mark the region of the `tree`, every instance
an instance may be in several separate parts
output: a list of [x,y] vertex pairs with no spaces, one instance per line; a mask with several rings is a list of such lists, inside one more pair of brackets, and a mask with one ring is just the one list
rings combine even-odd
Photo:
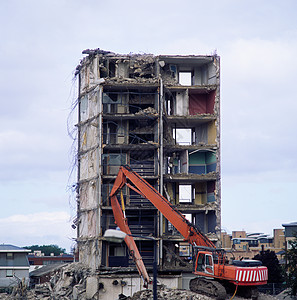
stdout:
[[286,250],[286,268],[287,272],[286,277],[286,282],[287,286],[289,289],[289,293],[292,297],[297,295],[297,234],[295,234],[295,238],[293,240],[289,241],[289,249]]
[[54,253],[55,257],[56,255],[60,255],[60,253],[65,253],[66,249],[62,248],[61,249],[58,245],[54,245],[53,244],[49,245],[44,245],[40,246],[38,245],[27,246],[23,247],[23,248],[31,250],[32,252],[35,251],[41,251],[46,256],[48,256],[52,254],[50,253]]
[[268,283],[279,283],[283,282],[282,270],[277,257],[274,251],[266,250],[267,251],[262,251],[253,258],[256,260],[260,260],[264,266],[266,266],[268,270]]

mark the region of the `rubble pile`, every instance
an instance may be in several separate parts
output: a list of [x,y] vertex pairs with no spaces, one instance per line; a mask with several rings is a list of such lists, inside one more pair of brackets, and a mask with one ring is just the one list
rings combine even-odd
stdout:
[[[159,300],[173,300],[171,299],[178,300],[213,300],[213,299],[207,296],[199,294],[196,293],[188,290],[174,289],[162,288],[157,291],[158,299]],[[151,290],[141,290],[143,291],[136,292],[131,298],[131,300],[153,300],[153,291]]]
[[133,78],[115,77],[108,77],[106,78],[105,79],[105,83],[106,85],[119,84],[127,85],[130,84],[158,84],[158,78],[145,78],[139,77]]
[[178,80],[174,78],[169,74],[163,74],[162,76],[163,82],[165,85],[170,86],[181,86],[181,84],[177,81]]
[[37,300],[48,300],[52,299],[67,300],[74,299],[81,300],[86,299],[86,280],[89,275],[90,277],[90,271],[87,267],[80,263],[71,263],[56,270],[51,277],[49,282],[42,283],[40,284],[36,284],[34,288],[27,290],[25,290],[18,286],[14,288],[11,295],[4,294],[0,294],[0,300],[16,299]]
[[150,78],[154,77],[155,65],[155,59],[153,55],[152,55],[146,54],[148,55],[135,55],[130,57],[130,74],[134,77],[139,77]]
[[143,115],[156,114],[157,112],[154,108],[150,107],[147,108],[142,110],[134,114],[137,115]]
[[[169,289],[163,287],[157,291],[158,300],[214,300],[215,298],[208,297],[208,296],[196,293],[189,290],[175,289]],[[130,299],[130,297],[124,298],[131,300],[153,300],[153,290],[143,290],[135,293]],[[268,294],[259,293],[258,300],[283,300],[277,296],[268,295]],[[235,295],[234,300],[247,300],[251,298],[245,298]],[[296,299],[289,297],[284,300],[294,300]],[[228,295],[226,299],[230,299],[233,295]]]
[[11,299],[10,295],[9,295],[6,293],[0,293],[0,299],[3,300],[7,300]]

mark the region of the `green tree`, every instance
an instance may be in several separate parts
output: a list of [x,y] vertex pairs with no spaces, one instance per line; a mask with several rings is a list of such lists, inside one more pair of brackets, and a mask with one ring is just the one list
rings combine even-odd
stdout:
[[286,256],[285,254],[286,260],[286,268],[287,272],[286,277],[286,282],[287,286],[289,289],[289,293],[292,297],[297,295],[297,233],[295,233],[295,237],[293,240],[289,241],[289,249],[286,250]]
[[54,245],[52,244],[50,245],[41,245],[43,246],[37,245],[27,246],[23,247],[23,248],[31,250],[32,252],[35,251],[41,251],[45,256],[49,256],[52,253],[54,253],[55,257],[56,255],[60,255],[60,253],[65,253],[66,249],[62,248],[61,249],[58,245]]
[[260,260],[264,266],[266,266],[268,270],[268,283],[279,283],[283,282],[282,270],[277,257],[274,251],[266,250],[267,251],[262,251],[253,258],[256,260]]

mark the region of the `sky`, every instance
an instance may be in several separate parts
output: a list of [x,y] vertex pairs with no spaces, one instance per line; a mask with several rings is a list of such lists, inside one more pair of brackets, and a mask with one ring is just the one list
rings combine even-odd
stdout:
[[78,94],[73,72],[82,58],[82,50],[99,48],[118,53],[138,53],[194,55],[217,54],[221,57],[221,96],[222,228],[230,233],[234,230],[272,234],[272,228],[282,228],[282,224],[297,221],[297,201],[295,191],[297,186],[296,125],[297,108],[295,78],[297,67],[297,21],[296,16],[297,4],[296,0],[245,0],[216,0],[210,1],[191,0],[111,1],[89,0],[0,0],[0,90],[1,94],[0,127],[0,242],[19,246],[51,244],[56,244],[68,251],[74,246],[75,231],[70,227],[75,216],[75,196],[71,187],[76,179],[73,171],[73,141],[68,133],[73,131],[76,118],[72,108]]

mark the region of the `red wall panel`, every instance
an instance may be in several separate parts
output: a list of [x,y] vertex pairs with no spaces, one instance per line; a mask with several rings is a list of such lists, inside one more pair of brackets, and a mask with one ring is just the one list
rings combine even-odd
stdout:
[[196,93],[190,93],[189,96],[189,114],[192,115],[203,114],[207,113],[212,114],[214,113],[215,93],[215,91],[211,91],[211,92],[206,94]]

